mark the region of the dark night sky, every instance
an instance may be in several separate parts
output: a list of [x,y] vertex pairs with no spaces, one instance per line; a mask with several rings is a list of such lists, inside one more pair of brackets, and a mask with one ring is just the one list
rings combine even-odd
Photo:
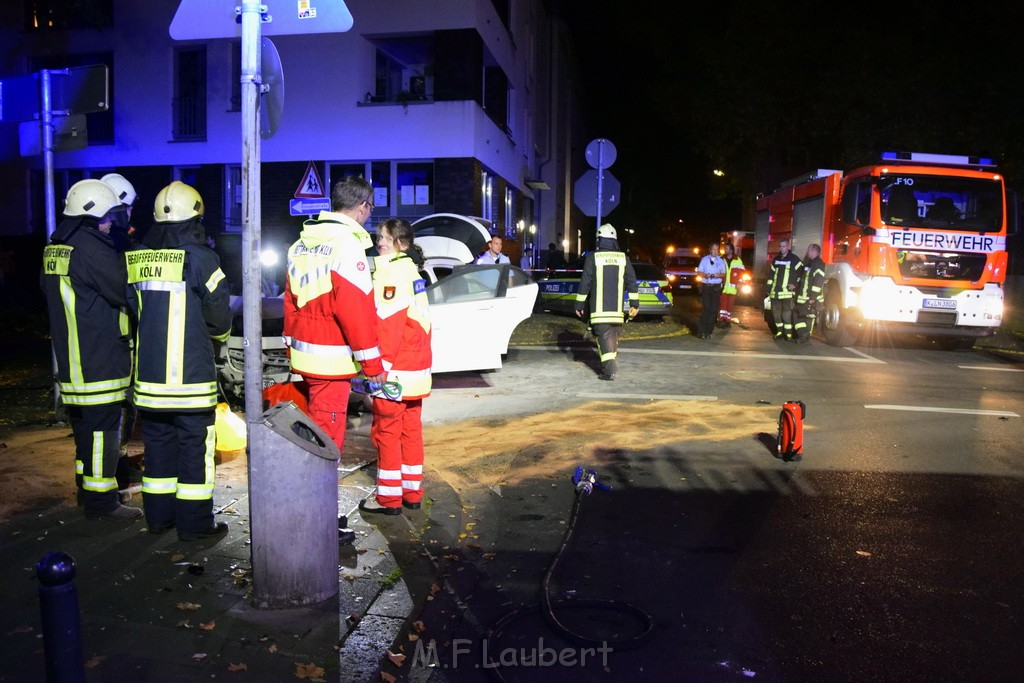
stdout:
[[[775,188],[779,181],[819,167],[850,168],[873,161],[882,149],[996,156],[1011,185],[1024,180],[1024,4],[1001,1],[942,9],[930,2],[824,4],[817,0],[790,0],[784,3],[753,3],[743,0],[718,0],[712,4],[678,4],[668,16],[665,5],[604,0],[566,1],[561,6],[571,28],[580,74],[589,139],[603,136],[615,143],[619,156],[610,171],[623,183],[623,202],[609,217],[613,223],[629,223],[652,231],[683,217],[694,233],[712,234],[741,224],[742,198]],[[712,168],[725,169],[726,179],[712,177]]]

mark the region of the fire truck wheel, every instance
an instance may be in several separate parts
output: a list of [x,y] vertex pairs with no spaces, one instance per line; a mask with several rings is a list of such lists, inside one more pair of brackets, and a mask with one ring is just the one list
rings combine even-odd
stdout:
[[856,335],[850,328],[847,320],[849,313],[842,306],[841,299],[834,288],[830,288],[826,294],[825,303],[822,319],[822,329],[827,345],[844,347],[851,345],[856,341]]

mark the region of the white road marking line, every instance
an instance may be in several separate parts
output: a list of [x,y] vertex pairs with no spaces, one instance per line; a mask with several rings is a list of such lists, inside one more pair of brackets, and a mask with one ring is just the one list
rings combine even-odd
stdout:
[[[800,360],[832,362],[886,364],[886,362],[858,352],[855,353],[863,357],[855,358],[807,355],[774,354],[733,352],[694,351],[658,349],[624,349],[619,347],[618,354],[634,354],[719,357],[732,358],[751,358],[781,360]],[[546,345],[538,345],[536,346],[519,346],[514,348],[518,351],[559,351],[564,352],[587,347],[562,347]]]
[[865,409],[891,410],[921,412],[930,412],[977,415],[1013,417],[1021,417],[1017,413],[1005,411],[999,411],[951,408],[920,406],[888,405],[887,404],[865,404]]
[[652,394],[630,393],[609,393],[587,392],[580,392],[575,395],[580,398],[615,399],[660,400],[710,401],[718,401],[718,396],[687,395],[683,394]]
[[968,370],[986,370],[991,371],[1014,372],[1024,372],[1024,369],[992,366],[974,365],[959,365],[958,368]]
[[844,349],[852,353],[860,356],[873,362],[885,363],[884,362],[869,355],[853,347],[844,347]]

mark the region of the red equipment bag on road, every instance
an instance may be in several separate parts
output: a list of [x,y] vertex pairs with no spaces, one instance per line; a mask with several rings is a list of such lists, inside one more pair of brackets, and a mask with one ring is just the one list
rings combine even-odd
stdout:
[[802,455],[803,445],[803,423],[806,413],[805,405],[800,401],[786,401],[781,410],[778,423],[777,451],[780,457],[787,460]]

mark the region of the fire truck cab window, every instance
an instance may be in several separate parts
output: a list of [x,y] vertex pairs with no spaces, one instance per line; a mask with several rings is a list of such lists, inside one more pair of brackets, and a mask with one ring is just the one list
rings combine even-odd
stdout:
[[843,222],[862,225],[868,225],[870,221],[871,184],[861,182],[848,185],[844,191],[843,200]]
[[902,227],[935,228],[985,232],[1000,230],[1002,225],[1001,189],[998,182],[981,179],[925,175],[882,178],[880,185],[883,220],[890,225]]

